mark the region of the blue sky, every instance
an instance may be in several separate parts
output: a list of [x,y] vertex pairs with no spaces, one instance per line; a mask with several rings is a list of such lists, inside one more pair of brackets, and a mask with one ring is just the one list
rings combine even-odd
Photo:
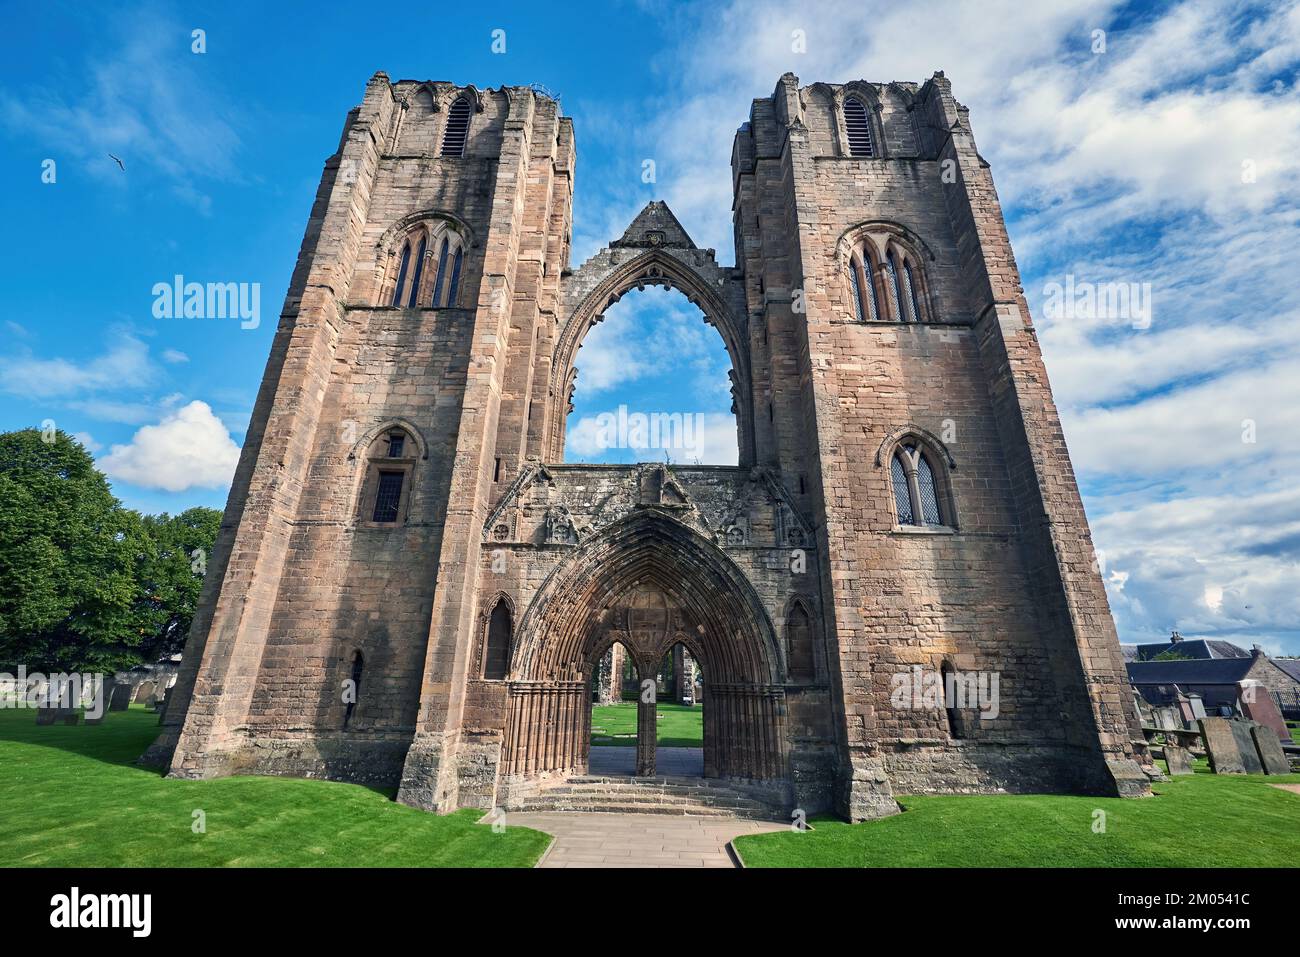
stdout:
[[[539,83],[559,95],[577,130],[574,265],[618,235],[648,199],[666,199],[695,241],[732,263],[728,158],[733,130],[786,69],[804,81],[922,80],[942,68],[971,112],[977,142],[994,169],[1123,640],[1156,640],[1172,629],[1300,654],[1300,373],[1300,201],[1300,108],[1295,85],[1300,53],[1300,12],[1294,2],[1024,2],[753,3],[620,3],[475,7],[406,6],[365,18],[352,5],[0,3],[0,170],[5,178],[5,301],[0,321],[0,429],[54,423],[84,437],[126,504],[152,512],[223,503],[323,162],[371,73],[489,85]],[[719,338],[678,294],[653,289],[623,299],[584,344],[572,428],[617,405],[706,414],[707,461],[727,458],[726,357]],[[152,287],[174,277],[261,284],[261,323],[154,318]],[[1047,287],[1071,276],[1081,282],[1150,288],[1150,320],[1048,315]],[[645,158],[656,160],[657,183],[641,182]],[[193,29],[205,30],[206,53],[191,53]],[[506,53],[492,53],[492,30],[505,29]],[[55,160],[56,182],[41,182],[47,159]]]

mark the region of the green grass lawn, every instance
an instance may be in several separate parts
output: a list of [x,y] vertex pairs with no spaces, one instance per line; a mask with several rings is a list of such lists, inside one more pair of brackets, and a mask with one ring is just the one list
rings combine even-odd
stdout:
[[[689,706],[660,702],[657,706],[657,745],[661,747],[690,747],[699,748],[703,746],[703,705]],[[635,747],[636,741],[637,705],[634,701],[606,705],[594,705],[592,711],[591,742],[592,746],[616,746]]]
[[[31,710],[0,710],[0,864],[7,866],[270,866],[531,867],[548,846],[550,836],[528,829],[508,826],[501,834],[477,822],[483,812],[468,810],[441,817],[394,803],[390,793],[352,784],[270,777],[233,777],[204,781],[168,780],[157,771],[132,765],[158,732],[157,715],[139,707],[108,714],[102,726],[35,726]],[[193,812],[198,808],[206,813],[206,833],[192,833]]]
[[[957,867],[1250,867],[1261,866],[1294,867],[1300,859],[1300,796],[1270,786],[1274,783],[1300,783],[1300,775],[1267,777],[1197,773],[1154,785],[1155,798],[1130,800],[1048,795],[941,796],[900,797],[906,812],[889,818],[852,825],[833,820],[813,820],[813,830],[738,837],[734,843],[748,867],[881,867],[904,866]],[[1094,810],[1105,810],[1105,833],[1093,833]]]

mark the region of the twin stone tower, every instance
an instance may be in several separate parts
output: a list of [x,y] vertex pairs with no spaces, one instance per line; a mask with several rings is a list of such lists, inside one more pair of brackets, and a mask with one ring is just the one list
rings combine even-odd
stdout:
[[[1135,756],[1131,698],[1086,519],[989,168],[942,72],[923,83],[800,84],[790,73],[753,106],[731,149],[736,265],[696,246],[664,203],[650,202],[621,236],[579,266],[571,264],[574,128],[555,100],[526,86],[483,90],[440,82],[396,81],[378,72],[346,121],[338,151],[326,161],[161,735],[145,757],[186,778],[251,773],[315,776],[398,788],[398,801],[427,809],[518,807],[588,768],[593,673],[616,642],[644,677],[680,645],[702,668],[703,774],[718,786],[741,784],[779,810],[831,811],[855,821],[897,811],[894,793],[1056,791],[1134,796],[1149,790]],[[564,464],[565,432],[582,339],[613,301],[648,284],[679,289],[720,333],[731,359],[739,466]],[[655,774],[655,701],[638,704],[637,774]]]

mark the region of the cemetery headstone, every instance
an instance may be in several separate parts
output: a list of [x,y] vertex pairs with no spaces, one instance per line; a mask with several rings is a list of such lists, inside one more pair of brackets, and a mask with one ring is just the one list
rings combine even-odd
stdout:
[[1243,714],[1250,719],[1271,728],[1280,740],[1289,738],[1289,732],[1284,719],[1272,695],[1265,686],[1258,682],[1249,683],[1242,681],[1240,688],[1239,701]]
[[132,688],[130,684],[119,682],[113,682],[111,689],[111,695],[109,703],[109,710],[114,711],[124,711],[128,709],[132,695]]
[[1220,717],[1209,717],[1200,719],[1199,724],[1212,770],[1215,774],[1236,773],[1245,773],[1245,768],[1231,726],[1232,722]]
[[1254,722],[1235,720],[1230,722],[1231,730],[1237,745],[1245,772],[1249,774],[1262,774],[1264,769],[1252,735],[1252,730],[1259,726]]
[[1164,754],[1169,776],[1188,775],[1193,773],[1191,754],[1186,748],[1167,743],[1164,747]]
[[1273,775],[1290,773],[1289,762],[1280,742],[1271,728],[1260,725],[1251,728],[1252,738],[1265,774]]

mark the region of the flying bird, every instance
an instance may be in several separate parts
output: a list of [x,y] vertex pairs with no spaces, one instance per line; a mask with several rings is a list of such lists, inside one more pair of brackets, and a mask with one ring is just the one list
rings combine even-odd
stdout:
[[124,172],[125,168],[122,160],[118,157],[113,154],[109,153],[110,158],[114,160]]

